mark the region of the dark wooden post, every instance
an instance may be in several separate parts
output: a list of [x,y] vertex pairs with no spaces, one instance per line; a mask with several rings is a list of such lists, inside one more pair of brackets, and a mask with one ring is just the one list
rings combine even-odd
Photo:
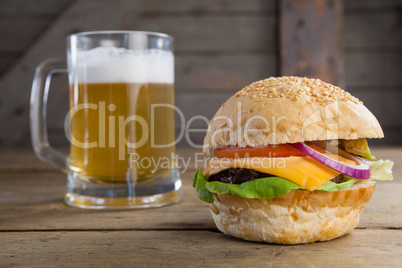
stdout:
[[280,38],[280,71],[281,75],[290,75],[305,76],[313,78],[317,78],[344,88],[344,71],[342,45],[342,0],[280,0],[280,28],[279,32]]

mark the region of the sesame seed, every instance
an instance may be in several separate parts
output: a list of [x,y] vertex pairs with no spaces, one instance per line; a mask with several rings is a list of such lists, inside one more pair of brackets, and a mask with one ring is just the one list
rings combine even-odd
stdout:
[[306,96],[306,103],[313,102],[323,105],[336,100],[341,101],[350,101],[361,105],[362,102],[347,92],[344,91],[338,87],[332,85],[324,82],[318,79],[310,79],[305,77],[285,76],[283,77],[271,77],[267,79],[254,82],[235,94],[236,97],[241,97],[248,96],[256,101],[260,101],[268,98],[271,99],[279,98],[284,99],[288,99],[293,101],[297,101],[299,96]]

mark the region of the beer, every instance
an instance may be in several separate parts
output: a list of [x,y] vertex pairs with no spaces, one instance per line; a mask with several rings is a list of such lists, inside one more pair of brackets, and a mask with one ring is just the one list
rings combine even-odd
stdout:
[[[134,180],[139,181],[148,179],[153,175],[171,169],[174,164],[171,155],[175,153],[174,120],[174,111],[171,107],[174,103],[174,89],[172,84],[160,83],[95,83],[85,84],[79,83],[75,90],[70,90],[70,102],[73,108],[87,103],[97,105],[77,110],[71,118],[71,135],[78,143],[72,142],[70,158],[70,168],[79,174],[82,178],[106,183],[111,182],[117,182],[124,183],[128,180]],[[160,167],[161,159],[171,162],[163,167]],[[139,120],[125,121],[132,116]],[[132,163],[141,159],[145,161]],[[86,142],[87,146],[81,144]]]
[[122,183],[150,181],[158,175],[170,172],[175,164],[172,157],[175,152],[174,117],[173,57],[172,53],[148,50],[136,52],[124,49],[101,47],[83,53],[77,63],[80,67],[74,75],[75,79],[71,81],[70,96],[71,151],[70,156],[70,169],[79,177],[84,180],[100,183]]

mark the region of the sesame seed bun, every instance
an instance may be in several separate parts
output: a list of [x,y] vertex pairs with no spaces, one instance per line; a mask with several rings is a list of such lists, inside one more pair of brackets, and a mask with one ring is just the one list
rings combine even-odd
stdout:
[[290,143],[318,140],[367,138],[383,138],[383,132],[376,118],[359,100],[340,88],[316,79],[283,76],[285,77],[273,77],[253,83],[239,91],[221,106],[210,123],[204,142],[204,151],[207,152],[211,149],[223,146],[230,146],[251,147],[267,145]]
[[359,222],[359,218],[364,208],[369,201],[375,189],[375,182],[371,181],[356,184],[349,188],[334,192],[294,190],[283,196],[277,198],[266,200],[241,198],[230,194],[214,194],[214,202],[209,204],[212,216],[219,230],[225,234],[246,240],[280,244],[296,244],[330,240],[344,235],[352,231]]
[[[251,147],[320,140],[370,138],[383,138],[383,132],[376,118],[359,100],[341,89],[317,79],[294,77],[272,77],[251,84],[238,92],[222,105],[210,123],[204,142],[204,151],[225,146]],[[334,192],[298,190],[292,190],[288,194],[272,199],[247,199],[228,194],[213,194],[214,202],[209,204],[212,216],[219,230],[226,234],[247,240],[283,244],[296,244],[330,240],[348,233],[356,227],[363,209],[369,201],[375,189],[375,181],[364,181]]]

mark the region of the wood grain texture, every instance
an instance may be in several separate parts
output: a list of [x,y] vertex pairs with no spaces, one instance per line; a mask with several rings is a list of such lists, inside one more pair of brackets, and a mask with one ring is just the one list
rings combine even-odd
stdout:
[[[11,65],[17,60],[18,56],[14,55],[10,54],[12,55],[1,55],[0,58],[0,74],[4,71],[5,71],[10,68]],[[0,102],[1,104],[1,100]]]
[[35,15],[54,15],[58,13],[70,3],[73,1],[69,0],[37,0],[33,1],[19,0],[0,0],[0,15],[14,15],[18,16]]
[[[393,128],[402,127],[402,122],[400,119],[400,114],[402,114],[402,106],[400,105],[402,98],[402,91],[398,92],[391,92],[377,91],[375,92],[365,92],[351,93],[355,96],[360,99],[369,110],[376,116],[384,130],[385,134],[385,138],[377,141],[380,143],[384,141],[388,141],[387,132],[389,130],[393,130]],[[401,141],[395,141],[395,144],[402,145]],[[386,101],[381,101],[385,96],[388,100]]]
[[90,267],[109,267],[124,266],[147,267],[153,266],[164,267],[168,266],[181,267],[246,267],[250,266],[285,267],[305,266],[318,267],[348,267],[352,266],[373,267],[399,267],[402,260],[401,249],[402,232],[398,230],[356,230],[350,234],[329,242],[290,246],[273,245],[244,241],[228,237],[220,233],[208,231],[193,231],[123,231],[115,232],[106,231],[100,232],[42,232],[2,233],[0,262],[5,266],[37,266],[44,267],[56,265],[60,267],[75,265]]
[[197,89],[199,94],[202,90],[215,90],[219,95],[221,90],[228,90],[233,93],[255,81],[267,78],[268,77],[277,75],[276,69],[277,59],[275,55],[262,53],[248,54],[240,54],[224,55],[194,56],[188,56],[176,57],[177,66],[176,69],[176,86],[178,94],[189,94]]
[[[357,50],[368,49],[377,49],[377,52],[386,52],[386,50],[395,49],[401,52],[402,40],[402,22],[400,18],[401,11],[395,8],[386,12],[376,13],[352,13],[344,16],[345,18],[344,24],[345,28],[344,35],[344,45],[347,52],[353,49]],[[355,1],[344,1],[349,3]]]
[[[346,72],[345,72],[347,83],[347,87],[363,87],[365,86],[378,88],[376,90],[383,93],[383,87],[395,86],[401,89],[402,87],[402,78],[399,72],[395,71],[401,69],[402,63],[402,53],[384,51],[380,53],[368,53],[358,52],[349,54],[345,59]],[[388,98],[382,99],[381,97],[380,101],[387,102]]]
[[23,53],[28,50],[29,47],[55,18],[59,12],[68,6],[72,2],[68,0],[35,0],[31,1],[19,0],[0,0],[0,31],[2,35],[0,46],[0,76],[5,74]]
[[260,16],[233,16],[229,15],[225,16],[203,17],[192,16],[188,17],[159,17],[142,15],[137,24],[133,26],[133,30],[142,30],[163,32],[172,35],[175,39],[175,48],[178,53],[189,52],[194,53],[202,51],[224,52],[225,53],[247,51],[267,51],[273,54],[277,48],[277,38],[275,34],[277,26],[277,17],[273,14],[264,14]]
[[[49,18],[4,18],[0,17],[0,32],[2,35],[0,45],[0,51],[16,53],[14,52],[21,53],[28,48],[31,43],[45,28],[50,21]],[[8,30],[12,24],[13,32]]]
[[[344,1],[345,8],[344,35],[346,89],[363,100],[365,104],[376,116],[382,125],[385,133],[385,139],[380,141],[374,141],[373,144],[387,144],[402,145],[401,137],[402,131],[398,117],[402,110],[399,104],[402,99],[402,81],[399,74],[396,70],[400,70],[402,65],[402,23],[400,16],[402,5],[402,1],[398,0],[377,1],[375,0],[358,0],[354,1]],[[376,99],[372,95],[377,95]]]
[[163,0],[141,0],[141,8],[143,12],[161,13],[182,12],[189,13],[193,15],[202,15],[206,12],[232,12],[236,11],[243,12],[270,12],[277,10],[277,2],[274,0],[250,0],[246,1],[238,0],[194,0],[190,1],[186,0],[171,0],[167,1]]
[[[28,183],[29,188],[11,190],[11,187],[3,187],[0,210],[2,214],[0,217],[0,230],[109,230],[152,229],[214,229],[215,227],[208,206],[198,199],[190,185],[191,178],[187,177],[191,174],[183,175],[184,189],[184,196],[179,204],[159,208],[133,211],[103,211],[85,210],[69,207],[63,201],[63,197],[65,189],[65,175],[44,174],[42,179],[39,175],[27,177],[38,182],[34,183]],[[11,179],[16,179],[17,175],[9,175],[1,174],[1,181],[7,176]],[[41,187],[48,190],[39,194],[33,194],[33,192],[38,191]],[[25,197],[19,198],[15,196],[17,194]]]
[[[142,14],[142,18],[134,25],[132,29],[150,30],[166,32],[171,34],[176,37],[176,49],[180,51],[215,50],[266,50],[273,51],[277,46],[276,37],[277,17],[273,14],[263,14],[255,16],[245,14],[237,16],[223,15],[211,17],[188,16],[182,17],[173,16],[169,17],[158,17],[158,15],[144,15],[145,9]],[[400,47],[400,23],[397,10],[391,11],[385,13],[367,14],[353,13],[345,17],[345,48],[385,47],[390,48]],[[19,35],[23,35],[24,31],[34,31],[35,24],[31,25],[27,24],[25,27],[15,28],[12,32],[8,31],[3,31],[10,34],[12,37],[4,40],[7,44],[18,41],[15,34]],[[48,17],[8,17],[16,22],[15,26],[22,25],[28,20],[37,20],[41,19],[50,21]],[[168,10],[159,14],[163,15],[169,14]],[[231,9],[229,5],[225,10],[229,13]],[[10,25],[7,20],[2,25]],[[273,34],[260,34],[264,32],[268,32]],[[187,10],[192,10],[189,6]],[[226,35],[222,35],[223,31]],[[189,3],[193,2],[185,1]]]
[[319,78],[329,83],[344,87],[344,73],[342,43],[342,24],[343,20],[342,11],[342,1],[325,0],[321,1],[305,0],[280,0],[280,29],[279,33],[280,43],[280,75],[292,75]]
[[[364,92],[366,93],[361,92],[352,94],[361,100],[362,100],[365,106],[370,109],[371,112],[375,115],[383,114],[389,116],[384,116],[380,122],[382,126],[387,126],[391,125],[398,126],[402,126],[402,121],[399,120],[402,113],[402,108],[400,105],[402,98],[402,91],[400,92]],[[383,102],[379,101],[384,95],[389,99],[387,102]]]
[[344,1],[345,10],[348,12],[359,11],[372,11],[376,12],[380,11],[384,9],[394,10],[402,7],[402,1],[400,0],[384,0],[380,1],[376,0],[355,0],[351,1]]

